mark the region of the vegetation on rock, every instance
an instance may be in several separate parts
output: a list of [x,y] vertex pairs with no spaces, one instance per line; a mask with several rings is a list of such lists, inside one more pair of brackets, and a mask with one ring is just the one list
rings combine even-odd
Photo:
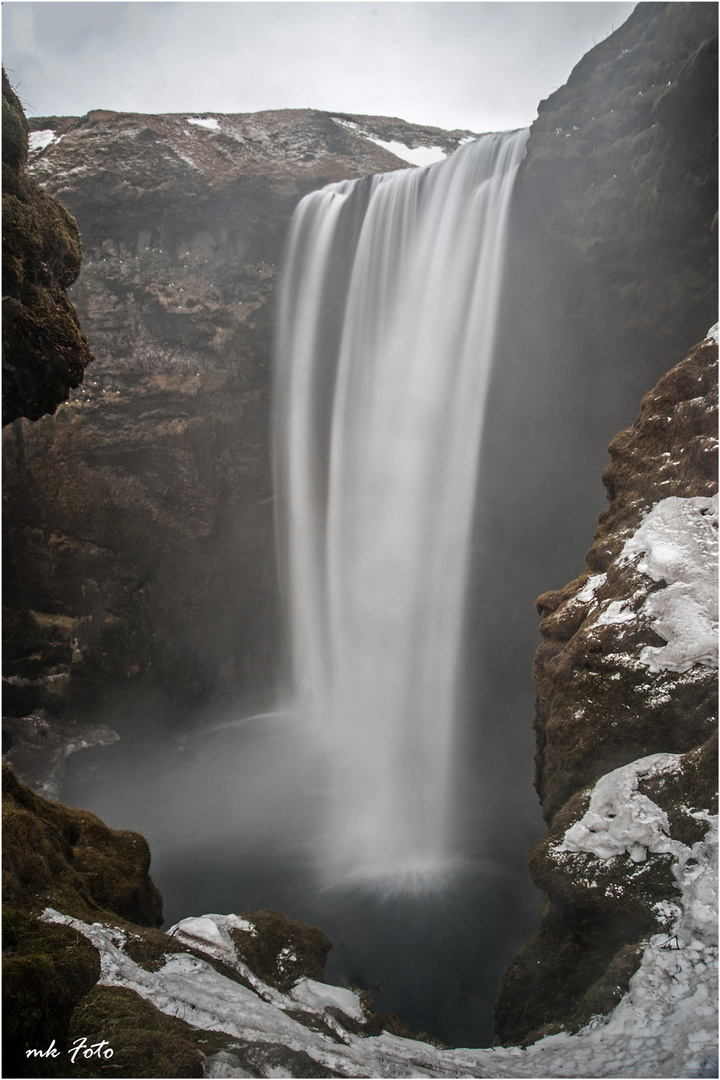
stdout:
[[237,929],[231,930],[230,934],[239,957],[264,981],[286,992],[301,976],[317,980],[322,979],[328,953],[333,946],[330,940],[319,928],[299,923],[273,910],[263,909],[256,912],[239,914],[251,921],[253,929],[248,931]]
[[86,920],[127,920],[142,926],[158,926],[162,921],[162,899],[148,875],[150,856],[146,841],[137,833],[109,830],[94,814],[45,800],[20,783],[9,768],[3,764],[3,961],[4,1055],[6,1075],[62,1075],[67,1063],[60,1065],[48,1059],[45,1073],[33,1073],[39,1062],[28,1063],[24,1054],[30,1047],[45,1049],[54,1037],[62,1052],[66,1050],[68,1026],[74,1008],[97,981],[101,969],[97,952],[83,936],[70,928],[43,923],[37,918],[47,906]]
[[[543,640],[536,657],[537,711],[536,783],[549,831],[531,853],[530,868],[535,884],[545,893],[539,932],[512,961],[505,974],[495,1011],[496,1033],[502,1044],[528,1043],[560,1029],[575,1030],[617,1004],[639,962],[643,940],[670,927],[673,900],[678,896],[672,855],[656,853],[637,863],[628,852],[605,860],[583,851],[563,851],[560,845],[568,829],[587,812],[591,785],[609,772],[636,759],[663,752],[683,754],[673,772],[642,781],[638,789],[667,814],[670,838],[689,847],[704,837],[707,827],[706,813],[717,813],[717,672],[700,663],[684,671],[652,671],[637,659],[643,646],[661,641],[639,612],[649,585],[634,565],[617,558],[649,508],[668,496],[709,496],[717,490],[717,344],[706,339],[644,398],[641,413],[632,428],[618,435],[609,448],[613,459],[604,476],[610,506],[600,518],[595,544],[587,558],[588,569],[570,585],[538,598]],[[613,605],[627,614],[616,621],[601,616]]]
[[46,413],[52,413],[67,397],[69,388],[78,386],[92,354],[65,291],[78,277],[82,260],[80,235],[74,220],[58,201],[45,193],[26,175],[28,125],[20,102],[2,70],[3,127],[2,154],[3,195],[3,425],[23,415],[34,421]]

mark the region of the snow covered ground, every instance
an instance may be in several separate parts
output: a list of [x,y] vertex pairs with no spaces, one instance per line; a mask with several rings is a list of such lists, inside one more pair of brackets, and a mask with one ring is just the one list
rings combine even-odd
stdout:
[[[385,1033],[374,1038],[354,1033],[364,1012],[355,992],[303,978],[286,995],[262,982],[236,956],[229,929],[248,929],[247,919],[213,914],[181,921],[171,932],[175,940],[231,965],[248,986],[234,981],[191,953],[169,953],[159,971],[146,971],[123,953],[124,931],[97,923],[91,925],[47,909],[42,918],[74,927],[90,939],[102,955],[101,985],[129,987],[167,1014],[182,1018],[191,1026],[228,1033],[238,1044],[205,1059],[206,1077],[292,1076],[270,1062],[278,1046],[306,1054],[320,1067],[348,1077],[707,1077],[717,1076],[716,1006],[717,996],[717,818],[711,818],[706,838],[689,848],[666,839],[660,845],[662,810],[653,804],[649,839],[647,821],[649,800],[637,794],[637,777],[674,766],[676,755],[655,755],[606,776],[595,788],[612,790],[633,807],[622,819],[622,836],[615,836],[611,800],[599,795],[588,814],[597,812],[597,800],[605,807],[606,845],[586,844],[576,825],[574,843],[607,859],[635,843],[650,852],[672,848],[680,896],[669,931],[648,940],[639,970],[631,979],[628,992],[610,1015],[595,1018],[577,1034],[557,1033],[527,1048],[442,1049]],[[242,1064],[242,1047],[249,1044],[268,1051],[268,1070],[248,1072]],[[585,820],[586,840],[595,836],[591,822]]]

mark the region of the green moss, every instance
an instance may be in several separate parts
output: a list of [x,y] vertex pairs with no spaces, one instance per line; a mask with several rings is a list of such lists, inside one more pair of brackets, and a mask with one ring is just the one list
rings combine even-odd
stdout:
[[72,1010],[99,978],[101,961],[96,950],[85,937],[68,927],[39,922],[16,908],[5,906],[3,910],[3,997],[4,1033],[3,1048],[4,1076],[66,1076],[66,1061],[52,1059],[28,1061],[26,1054],[27,1049],[47,1049],[54,1038],[62,1054],[67,1047],[66,1032]]
[[602,975],[582,996],[572,1022],[571,1030],[577,1030],[589,1022],[592,1017],[606,1015],[613,1010],[627,991],[631,977],[639,967],[642,957],[642,948],[638,945],[624,945],[619,949]]
[[330,939],[319,929],[293,920],[271,909],[265,909],[255,912],[242,913],[242,917],[254,924],[255,932],[232,929],[230,934],[240,957],[260,978],[283,991],[290,989],[298,979],[304,976],[318,980],[322,978],[327,957],[332,945]]
[[496,1042],[502,1045],[528,1045],[547,1035],[560,1030],[576,1031],[596,1015],[603,1015],[613,1009],[625,992],[630,978],[639,965],[642,953],[640,943],[649,931],[656,928],[649,910],[644,921],[616,919],[612,914],[602,919],[590,908],[581,909],[553,901],[547,911],[540,931],[514,958],[505,973],[494,1009]]
[[4,835],[3,894],[6,901],[26,911],[39,912],[46,905],[88,921],[116,916],[143,925],[159,925],[162,921],[162,899],[148,875],[150,856],[146,840],[135,832],[110,830],[92,813],[67,807],[41,798],[19,782],[7,765],[3,765],[3,831]]
[[28,150],[28,124],[20,101],[11,86],[4,68],[2,74],[2,146],[3,180],[5,186],[5,168],[18,177],[24,168],[27,160]]
[[47,412],[52,412],[67,396],[70,386],[77,386],[92,355],[65,291],[78,277],[82,260],[82,246],[76,222],[61,204],[39,189],[25,174],[27,155],[27,120],[3,70],[3,318],[4,424],[22,414],[33,420]]
[[85,1048],[104,1041],[113,1050],[112,1056],[106,1059],[94,1055],[86,1060],[81,1049],[69,1069],[71,1075],[79,1077],[202,1077],[202,1054],[196,1045],[203,1036],[205,1052],[213,1052],[227,1044],[229,1038],[199,1031],[182,1021],[164,1014],[133,991],[126,988],[95,987],[76,1007],[69,1023],[68,1039],[71,1049],[79,1040],[86,1039]]

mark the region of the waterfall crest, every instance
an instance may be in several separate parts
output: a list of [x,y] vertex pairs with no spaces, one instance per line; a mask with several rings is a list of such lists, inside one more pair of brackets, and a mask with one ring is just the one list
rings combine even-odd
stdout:
[[281,294],[276,356],[275,443],[279,546],[287,591],[294,678],[294,710],[318,732],[328,773],[321,860],[330,880],[414,884],[443,875],[454,859],[451,829],[456,700],[474,496],[486,398],[492,362],[511,192],[528,134],[526,130],[485,136],[460,148],[450,159],[436,165],[333,184],[304,198],[293,217]]

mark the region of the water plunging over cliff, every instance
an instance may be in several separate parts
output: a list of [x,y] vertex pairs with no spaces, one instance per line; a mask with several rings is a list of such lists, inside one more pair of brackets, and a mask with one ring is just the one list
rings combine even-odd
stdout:
[[327,765],[328,800],[323,823],[322,862],[329,879],[413,885],[440,877],[454,862],[451,829],[457,686],[475,484],[502,279],[506,226],[512,189],[528,132],[490,134],[464,146],[442,164],[331,185],[304,198],[294,216],[281,298],[276,365],[276,459],[280,545],[287,587],[294,674],[295,710],[318,730]]

